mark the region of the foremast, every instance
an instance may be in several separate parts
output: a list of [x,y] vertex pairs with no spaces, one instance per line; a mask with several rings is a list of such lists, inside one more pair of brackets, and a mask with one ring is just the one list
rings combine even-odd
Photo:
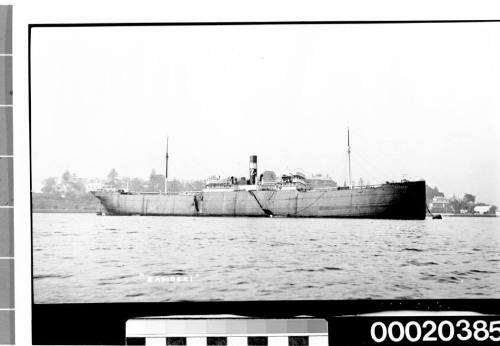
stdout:
[[166,162],[165,171],[165,180],[164,193],[167,194],[168,192],[168,165],[169,155],[168,144],[169,138],[167,135],[166,146],[166,159],[165,164]]

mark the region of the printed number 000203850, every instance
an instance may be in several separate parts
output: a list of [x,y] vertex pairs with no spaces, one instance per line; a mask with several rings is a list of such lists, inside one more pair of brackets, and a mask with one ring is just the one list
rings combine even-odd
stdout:
[[379,321],[373,323],[370,330],[371,337],[377,344],[385,341],[400,342],[405,339],[411,342],[416,342],[420,341],[431,342],[440,340],[445,342],[450,341],[455,338],[461,341],[476,341],[480,342],[488,340],[495,342],[500,341],[500,320],[494,321],[477,320],[471,323],[469,320],[461,319],[454,324],[448,320],[444,320],[438,323],[431,320],[426,320],[421,324],[416,321],[409,321],[404,324],[399,321],[394,321],[387,324]]

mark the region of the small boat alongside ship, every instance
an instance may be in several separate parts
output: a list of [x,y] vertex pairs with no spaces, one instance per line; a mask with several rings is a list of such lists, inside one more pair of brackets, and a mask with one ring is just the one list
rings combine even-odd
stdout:
[[[379,185],[347,186],[320,188],[312,188],[303,173],[299,172],[284,174],[279,178],[271,171],[266,171],[259,176],[257,168],[257,156],[251,155],[249,162],[249,177],[214,178],[208,179],[205,188],[200,191],[177,193],[170,193],[166,190],[161,193],[136,193],[123,190],[98,190],[91,193],[99,199],[103,207],[102,214],[109,215],[193,216],[287,217],[328,218],[372,218],[422,220],[427,216],[425,180],[413,181],[388,182]],[[167,145],[165,181],[168,176],[168,143]],[[350,163],[350,146],[348,140],[348,154]],[[351,181],[349,163],[349,181]]]

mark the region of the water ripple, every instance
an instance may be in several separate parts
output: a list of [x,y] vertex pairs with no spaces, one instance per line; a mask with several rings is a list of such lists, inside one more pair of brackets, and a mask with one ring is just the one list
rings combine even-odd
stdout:
[[[387,299],[500,298],[500,240],[498,233],[500,218],[450,218],[420,221],[334,219],[204,218],[182,217],[105,217],[88,214],[33,214],[33,263],[35,303],[186,301],[324,299]],[[163,278],[152,283],[148,276]]]

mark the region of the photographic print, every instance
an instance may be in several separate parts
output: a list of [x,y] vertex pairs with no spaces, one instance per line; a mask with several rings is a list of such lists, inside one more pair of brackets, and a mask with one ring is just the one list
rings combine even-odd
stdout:
[[455,23],[198,25],[184,25],[37,27],[31,28],[31,119],[33,286],[34,304],[141,302],[392,299],[500,298],[499,172],[500,50],[498,43],[499,23]]

